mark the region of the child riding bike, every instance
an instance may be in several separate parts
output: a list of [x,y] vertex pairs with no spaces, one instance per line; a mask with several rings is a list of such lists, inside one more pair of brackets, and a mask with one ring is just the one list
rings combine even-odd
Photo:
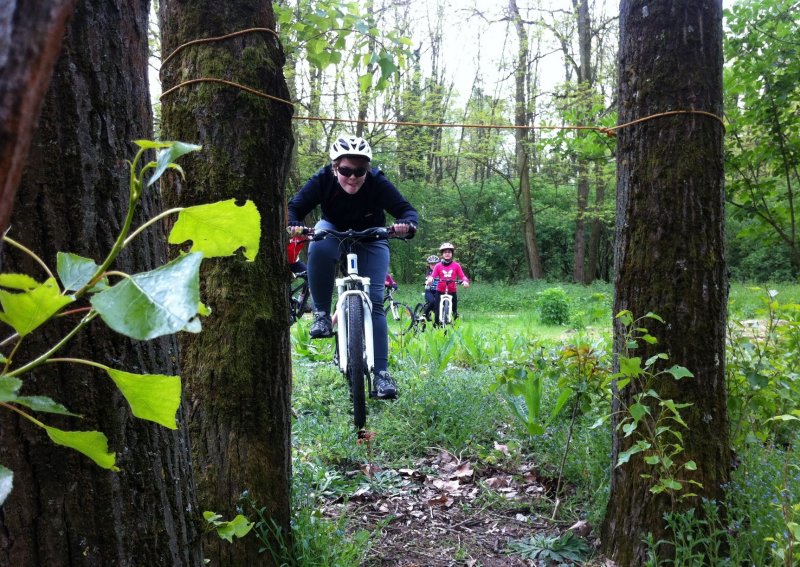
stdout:
[[434,280],[428,283],[427,279],[432,275],[434,268],[440,263],[440,258],[435,255],[431,255],[426,259],[427,265],[427,269],[424,295],[425,299],[423,310],[424,317],[428,320],[430,320],[430,315],[436,311],[437,301],[437,296],[436,287],[438,282]]
[[435,266],[431,274],[426,280],[426,285],[432,285],[435,280],[439,280],[436,285],[437,299],[437,307],[435,311],[435,324],[440,326],[439,313],[439,304],[441,300],[441,295],[446,292],[452,296],[452,309],[453,321],[458,317],[457,304],[457,282],[460,280],[464,288],[469,287],[470,282],[464,273],[461,265],[453,260],[454,251],[454,247],[450,242],[445,242],[439,248],[441,256],[440,263]]

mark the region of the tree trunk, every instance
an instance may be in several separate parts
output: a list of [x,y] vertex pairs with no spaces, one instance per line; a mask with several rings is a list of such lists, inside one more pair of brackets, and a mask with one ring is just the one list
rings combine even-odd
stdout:
[[603,174],[603,167],[602,162],[598,161],[595,165],[595,199],[592,212],[590,236],[587,251],[588,284],[596,278],[604,279],[604,271],[601,265],[600,256],[600,246],[601,242],[604,238],[605,229],[603,220],[601,216],[605,198],[605,180]]
[[[14,490],[0,512],[0,565],[87,566],[202,565],[196,502],[189,458],[188,436],[182,412],[176,432],[134,417],[116,387],[103,372],[85,366],[60,363],[42,366],[23,379],[25,393],[47,395],[85,417],[81,420],[41,413],[45,423],[68,430],[99,430],[108,434],[110,450],[116,452],[120,473],[103,469],[73,450],[54,445],[40,429],[4,410],[0,414],[0,461],[15,472]],[[110,1],[97,3],[79,3],[66,36],[64,54],[59,58],[42,110],[39,128],[31,144],[29,163],[17,194],[11,235],[36,252],[53,268],[57,251],[69,251],[100,261],[108,253],[120,228],[127,207],[129,171],[125,161],[135,155],[132,140],[153,136],[147,77],[147,1]],[[58,356],[84,358],[130,372],[177,374],[174,362],[177,345],[175,337],[137,343],[111,332],[98,318],[87,330],[78,334]],[[155,268],[166,259],[166,243],[162,232],[152,229],[139,236],[114,267],[129,273]],[[54,344],[76,321],[75,316],[47,325],[25,340],[23,362]],[[27,257],[9,249],[7,259],[10,270],[24,272],[42,280],[42,269]],[[157,190],[152,189],[146,196],[138,221],[159,211]]]
[[[285,184],[290,163],[292,107],[227,86],[202,83],[183,87],[162,99],[165,137],[203,144],[204,150],[182,162],[188,180],[164,185],[164,197],[174,207],[222,199],[253,200],[263,217],[259,256],[250,264],[240,257],[209,262],[203,273],[202,299],[212,307],[214,320],[199,335],[182,336],[182,368],[190,388],[190,428],[199,499],[203,507],[232,518],[245,491],[283,531],[284,541],[290,541],[290,364],[285,217]],[[162,71],[165,91],[182,80],[204,77],[222,78],[286,99],[288,90],[281,70],[284,60],[277,38],[267,32],[243,34],[221,42],[195,45],[180,52]],[[170,53],[180,45],[199,38],[220,36],[253,27],[274,29],[274,15],[269,1],[233,0],[221,4],[214,0],[162,0],[160,12],[164,53]],[[217,565],[261,565],[269,558],[258,553],[259,541],[250,536],[234,547],[214,536],[206,541],[206,555]]]
[[0,18],[0,77],[0,182],[0,234],[4,234],[8,227],[15,195],[23,170],[36,123],[51,78],[53,67],[58,57],[67,22],[74,9],[75,0],[40,0],[36,2],[26,2],[3,8],[4,17]]
[[[591,96],[593,89],[593,75],[591,67],[591,21],[587,0],[572,0],[573,6],[577,16],[577,27],[579,51],[579,65],[577,69],[579,119],[579,123],[586,123],[589,119],[591,104]],[[577,283],[590,283],[594,277],[591,270],[587,271],[586,264],[586,218],[589,190],[588,158],[582,151],[576,156],[577,190],[576,227],[574,244],[573,265],[573,280]],[[575,134],[579,139],[586,136],[585,132],[579,131]]]
[[578,156],[576,160],[577,166],[577,208],[576,213],[573,261],[573,281],[576,283],[591,283],[591,277],[586,269],[586,214],[589,190],[589,181],[587,169],[587,162],[585,157]]
[[[657,382],[660,396],[694,405],[681,411],[689,428],[682,429],[685,459],[693,459],[698,467],[692,478],[703,485],[691,491],[707,498],[722,500],[722,485],[728,480],[730,460],[724,367],[727,291],[724,251],[723,127],[716,119],[698,114],[658,118],[620,130],[618,138],[618,171],[614,313],[627,308],[637,317],[651,311],[663,317],[667,325],[650,325],[651,333],[658,337],[659,344],[635,350],[642,360],[657,352],[669,353],[669,365],[683,365],[695,375],[677,382],[669,378]],[[698,109],[722,116],[722,36],[720,0],[677,0],[668,4],[626,0],[621,1],[619,80],[619,123],[675,109]],[[639,475],[651,471],[636,454],[628,464],[613,468],[610,499],[603,529],[603,544],[606,554],[621,565],[642,565],[645,558],[642,537],[651,532],[657,540],[666,535],[663,514],[671,509],[698,507],[698,497],[675,502],[649,492],[650,483]],[[624,439],[622,431],[614,431],[613,458],[630,446],[633,436]],[[623,337],[620,326],[615,324],[615,352],[621,353]],[[633,383],[619,394],[629,404],[636,387]]]
[[[535,215],[533,209],[530,185],[528,156],[526,147],[527,137],[527,130],[518,127],[515,131],[516,155],[516,164],[520,182],[520,188],[518,199],[523,226],[524,246],[531,279],[540,279],[544,276],[536,240]],[[519,43],[518,49],[517,66],[515,73],[516,90],[515,95],[515,126],[527,126],[527,99],[525,89],[527,81],[528,59],[528,37],[515,0],[509,0],[509,11],[514,21]]]

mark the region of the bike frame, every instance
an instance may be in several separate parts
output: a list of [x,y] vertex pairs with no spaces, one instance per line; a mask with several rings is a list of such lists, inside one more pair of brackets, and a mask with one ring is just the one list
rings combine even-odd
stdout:
[[[337,321],[337,335],[339,359],[339,368],[345,374],[347,370],[348,360],[347,346],[348,332],[347,319],[345,315],[345,306],[348,297],[355,295],[360,298],[364,308],[363,327],[364,344],[366,353],[368,373],[371,378],[374,373],[374,349],[372,329],[372,305],[368,291],[371,278],[359,276],[357,254],[347,254],[347,276],[335,279],[338,295],[336,307]],[[370,382],[370,394],[372,391],[372,386]]]
[[439,310],[439,321],[441,322],[445,321],[445,312],[448,316],[446,320],[450,323],[452,323],[452,295],[446,292],[440,295]]

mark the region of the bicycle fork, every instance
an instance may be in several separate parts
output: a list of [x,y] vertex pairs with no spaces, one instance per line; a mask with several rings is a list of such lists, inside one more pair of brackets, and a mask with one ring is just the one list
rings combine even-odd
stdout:
[[[342,278],[336,278],[338,297],[336,307],[337,319],[337,344],[339,355],[339,367],[343,374],[347,372],[348,365],[347,338],[349,332],[363,332],[368,382],[370,395],[373,393],[372,378],[374,371],[374,351],[372,317],[372,303],[368,293],[370,282],[369,277],[362,277],[358,275],[357,258],[356,254],[347,254],[348,275]],[[349,320],[346,314],[346,304],[350,296],[356,296],[361,300],[363,317],[363,329],[348,329]]]

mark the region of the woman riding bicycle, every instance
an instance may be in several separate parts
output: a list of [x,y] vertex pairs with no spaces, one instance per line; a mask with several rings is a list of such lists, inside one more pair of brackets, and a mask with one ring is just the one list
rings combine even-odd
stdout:
[[[331,163],[325,166],[309,179],[288,204],[288,221],[292,234],[300,234],[303,230],[303,220],[317,205],[321,205],[322,219],[315,225],[315,229],[358,230],[386,226],[386,211],[396,219],[392,226],[397,236],[414,235],[418,221],[417,211],[385,176],[380,169],[370,167],[372,152],[368,142],[357,136],[340,135],[330,148]],[[354,245],[360,273],[370,278],[375,371],[375,386],[378,398],[395,398],[397,394],[396,383],[388,372],[388,330],[383,304],[384,281],[389,267],[389,244],[384,239],[370,242],[361,241]],[[312,338],[332,337],[331,303],[336,267],[342,252],[341,241],[335,237],[311,243],[308,250],[308,276],[314,311],[314,320],[310,332]]]

